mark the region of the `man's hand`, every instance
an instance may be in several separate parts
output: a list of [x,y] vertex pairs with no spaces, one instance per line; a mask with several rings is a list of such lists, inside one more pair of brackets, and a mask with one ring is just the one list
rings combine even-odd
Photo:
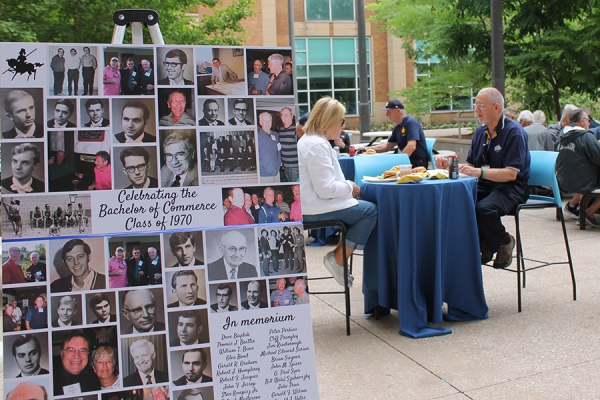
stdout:
[[446,157],[440,156],[436,156],[435,159],[436,168],[441,169],[446,169],[448,166],[448,160]]
[[345,143],[344,142],[341,138],[337,138],[335,139],[334,140],[334,145],[341,147],[339,148],[341,149],[345,149],[346,147]]
[[476,168],[469,164],[459,164],[459,172],[463,174],[476,177],[480,177],[482,172],[481,173],[481,168]]

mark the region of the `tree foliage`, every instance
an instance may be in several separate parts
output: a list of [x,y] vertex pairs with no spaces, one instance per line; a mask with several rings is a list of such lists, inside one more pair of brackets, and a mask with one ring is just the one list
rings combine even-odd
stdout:
[[[132,8],[131,2],[116,0],[0,0],[0,37],[6,41],[85,43],[110,43],[114,26],[112,18],[114,12],[120,9]],[[158,12],[160,20],[159,24],[165,43],[196,44],[241,45],[245,39],[245,31],[239,21],[254,15],[254,0],[236,0],[230,6],[224,7],[221,0],[146,0],[141,8],[153,9]],[[198,6],[205,7],[208,11],[203,15],[200,23],[192,16],[185,15],[187,10],[194,10]],[[150,35],[145,32],[144,37],[145,42],[151,43]],[[128,34],[124,39],[130,42],[132,35]]]
[[[539,109],[559,115],[566,95],[575,94],[597,100],[600,83],[600,72],[597,67],[598,39],[600,20],[600,8],[595,0],[503,0],[504,47],[507,90],[509,103],[524,103],[526,108]],[[412,101],[415,97],[429,93],[435,97],[428,101],[435,106],[449,86],[456,87],[457,77],[464,80],[461,86],[476,90],[491,83],[491,29],[489,0],[380,0],[369,6],[374,13],[373,20],[383,22],[389,32],[405,40],[405,46],[410,56],[417,58],[439,57],[443,61],[432,73],[432,78],[418,82],[410,89],[402,92]],[[413,44],[416,39],[426,44],[422,48],[414,49]]]

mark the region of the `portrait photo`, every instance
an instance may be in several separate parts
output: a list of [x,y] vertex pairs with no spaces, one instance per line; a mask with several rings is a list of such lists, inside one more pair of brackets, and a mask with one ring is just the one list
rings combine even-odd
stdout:
[[210,342],[209,331],[208,312],[206,308],[196,308],[188,310],[172,311],[168,312],[170,347],[187,346],[192,346],[198,344]]
[[75,128],[78,126],[77,121],[77,104],[76,100],[67,98],[53,99],[51,98],[47,100],[48,119],[45,126],[49,129],[58,129],[62,130],[70,128]]
[[198,387],[189,389],[179,390],[175,390],[173,396],[173,400],[215,400],[213,388],[211,385],[206,387]]
[[110,102],[108,98],[101,98],[96,97],[92,98],[82,98],[79,100],[80,126],[82,128],[94,128],[94,129],[110,127],[110,118],[111,114],[110,109]]
[[[119,369],[118,365],[119,345],[116,326],[98,326],[93,328],[62,330],[52,332],[52,342],[53,366],[51,370],[54,381],[54,396],[73,395],[86,392],[98,391],[105,387],[113,386]],[[96,361],[107,361],[102,363]]]
[[166,288],[168,308],[198,306],[207,304],[206,283],[206,271],[203,267],[202,269],[182,269],[175,271],[166,271],[166,278],[167,288]]
[[49,94],[54,96],[79,95],[90,96],[98,94],[98,81],[101,77],[102,67],[98,47],[79,44],[74,45],[58,46],[54,45],[48,46],[48,61],[47,65]]
[[183,129],[181,130],[160,130],[160,137],[161,141],[160,152],[161,174],[161,187],[175,187],[198,186],[198,163],[197,154],[196,129]]
[[195,99],[192,88],[160,88],[158,92],[159,122],[159,126],[196,126],[195,112],[196,110]]
[[220,280],[226,280],[257,277],[257,249],[255,233],[253,228],[239,228],[237,229],[205,231],[208,265],[207,263],[208,277],[209,281]]
[[46,284],[48,273],[47,268],[46,251],[48,247],[48,241],[33,242],[29,241],[23,242],[2,242],[2,260],[3,268],[2,281],[3,285],[10,284],[21,284],[25,283],[40,284]]
[[164,244],[171,250],[166,252],[165,257],[165,264],[168,268],[204,265],[204,254],[203,231],[185,231],[187,232],[163,233]]
[[255,279],[257,280],[241,281],[239,282],[240,292],[240,309],[244,310],[248,310],[264,308],[268,308],[269,301],[268,300],[267,285],[265,280]]
[[176,386],[207,384],[213,382],[211,355],[210,347],[195,347],[189,349],[173,351],[170,354],[172,383]]
[[[10,219],[3,221],[3,233],[5,238],[27,237],[52,236],[62,236],[77,235],[86,231],[91,232],[92,225],[91,204],[91,197],[87,194],[78,194],[72,193],[68,195],[44,196],[45,195],[28,196],[28,201],[21,203],[18,195],[12,196],[4,195],[1,200],[9,210]],[[19,232],[15,232],[15,227],[19,227]]]
[[140,336],[125,338],[121,338],[122,359],[123,371],[122,371],[124,387],[147,385],[152,385],[171,381],[169,380],[168,355],[166,343],[166,339],[164,334]]
[[3,178],[1,181],[1,190],[2,194],[11,194],[40,193],[45,192],[45,180],[46,160],[43,143],[27,142],[8,142],[2,144],[2,151],[5,156],[2,159],[2,171],[4,171]]
[[52,394],[51,385],[51,379],[49,375],[42,375],[30,380],[25,381],[21,380],[7,380],[4,384],[4,388],[5,398],[8,400],[19,400],[25,398],[32,400],[45,400]]
[[237,285],[233,282],[225,282],[221,283],[209,284],[210,302],[210,309],[212,313],[218,313],[238,311],[239,309],[239,299],[237,291]]
[[67,328],[71,329],[82,324],[83,307],[81,294],[67,294],[69,295],[51,296],[50,301],[50,314],[52,327],[57,328]]
[[2,104],[3,117],[0,126],[3,139],[38,139],[44,137],[44,123],[43,119],[44,113],[43,89],[26,88],[22,89],[14,88],[0,88],[0,100]]
[[254,99],[246,97],[247,98],[227,98],[227,107],[228,125],[240,125],[242,126],[255,125],[254,112]]
[[189,47],[180,47],[176,48],[168,47],[159,47],[157,50],[157,57],[158,85],[169,85],[174,86],[193,85],[194,81],[194,62],[193,49]]
[[131,334],[152,332],[165,331],[165,326],[164,301],[162,288],[139,288],[119,292],[119,303],[121,334]]
[[225,126],[226,116],[225,99],[222,97],[198,97],[198,124],[200,127],[204,127],[208,126],[213,127]]
[[14,335],[4,335],[4,379],[17,378],[24,378],[39,375],[49,375],[50,364],[50,360],[48,348],[48,336],[46,332],[33,333],[29,332],[23,332],[22,334]]
[[100,237],[91,237],[89,238],[51,241],[48,254],[52,264],[50,271],[50,277],[51,283],[50,288],[52,293],[104,289],[106,288],[104,239]]
[[118,308],[115,296],[115,292],[99,292],[95,293],[85,293],[86,321],[87,324],[100,324],[113,323],[117,321]]
[[112,99],[112,106],[111,115],[112,123],[113,143],[156,143],[156,123],[157,117],[153,98],[138,98],[134,99],[120,98]]
[[[295,301],[294,285],[296,280],[297,279],[293,277],[287,278],[280,277],[282,278],[272,279],[269,280],[270,302],[271,307],[290,306],[294,305],[296,300]],[[305,300],[308,302],[308,299]]]
[[114,189],[133,189],[158,188],[158,171],[157,150],[155,146],[136,146],[118,147],[114,146],[114,159],[113,163],[114,171]]
[[153,48],[135,47],[127,47],[127,48],[107,46],[103,48],[104,63],[102,66],[103,94],[107,96],[113,96],[124,95],[128,96],[135,95],[153,95],[155,78]]

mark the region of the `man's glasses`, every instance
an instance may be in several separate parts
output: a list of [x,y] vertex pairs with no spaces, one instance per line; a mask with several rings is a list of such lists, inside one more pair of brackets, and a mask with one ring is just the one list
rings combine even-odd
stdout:
[[139,318],[142,314],[143,313],[143,309],[145,309],[148,314],[153,314],[155,311],[156,306],[155,304],[151,304],[146,306],[133,309],[126,309],[125,307],[125,310],[131,313],[135,318]]
[[184,64],[180,62],[165,62],[167,61],[163,62],[163,66],[166,67],[174,68],[178,66]]
[[123,169],[129,173],[134,173],[136,170],[141,172],[145,170],[148,164],[141,164],[134,166],[130,166],[123,168]]
[[184,161],[187,159],[188,153],[189,152],[179,152],[174,155],[169,153],[166,153],[165,156],[166,161],[170,162],[174,160],[172,159],[175,158],[179,161]]
[[236,247],[232,246],[233,247],[225,247],[231,254],[238,252],[241,254],[242,254],[246,253],[247,249],[248,248],[244,246],[240,247]]
[[70,347],[63,350],[66,354],[70,356],[74,356],[76,353],[80,355],[85,356],[89,354],[89,350],[87,349],[77,349]]
[[343,118],[341,122],[341,126],[344,126],[345,124],[345,118]]

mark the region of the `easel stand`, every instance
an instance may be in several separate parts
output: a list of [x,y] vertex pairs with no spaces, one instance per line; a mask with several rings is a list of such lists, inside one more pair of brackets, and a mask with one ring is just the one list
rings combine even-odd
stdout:
[[147,26],[154,44],[164,44],[164,40],[159,27],[159,17],[157,12],[153,10],[137,9],[130,9],[126,10],[119,10],[114,13],[113,18],[115,23],[112,40],[111,44],[122,44],[127,26],[131,24],[132,30],[132,44],[143,44],[143,25]]

